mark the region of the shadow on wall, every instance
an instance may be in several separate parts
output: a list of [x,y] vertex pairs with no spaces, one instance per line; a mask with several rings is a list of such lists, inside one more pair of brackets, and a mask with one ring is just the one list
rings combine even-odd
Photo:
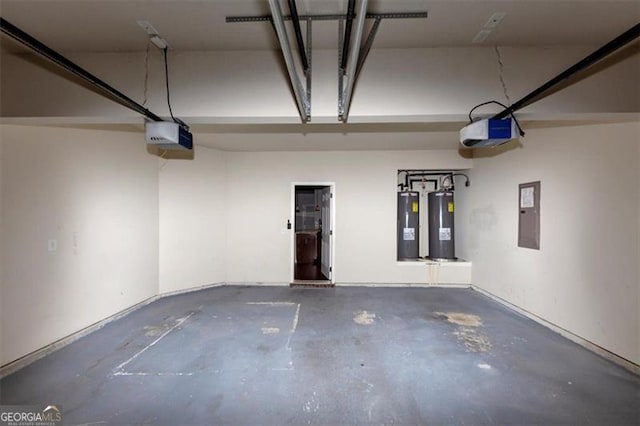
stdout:
[[[88,82],[88,81],[65,69],[39,54],[29,52],[25,53],[17,53],[11,56],[27,62],[54,74],[70,82],[78,85],[88,90],[104,97],[108,100],[111,98],[106,97],[103,92],[94,85]],[[10,38],[10,42],[16,46],[20,47],[21,44]],[[108,105],[112,105],[110,101]]]
[[194,155],[195,149],[189,150],[184,149],[174,150],[169,150],[163,149],[153,145],[147,144],[146,150],[149,154],[154,155],[163,159],[180,160],[194,160]]
[[469,159],[474,158],[491,158],[512,150],[524,148],[524,146],[519,139],[516,139],[501,145],[495,147],[489,148],[478,148],[474,149],[464,148],[460,147],[458,151],[461,157]]

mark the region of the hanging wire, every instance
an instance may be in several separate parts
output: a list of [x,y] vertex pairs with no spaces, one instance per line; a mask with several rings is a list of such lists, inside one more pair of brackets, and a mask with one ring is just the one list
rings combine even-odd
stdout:
[[511,106],[511,101],[509,96],[508,91],[504,78],[504,65],[499,47],[496,45],[493,47],[497,57],[499,73],[499,77],[503,90],[504,96],[507,101],[507,105]]
[[500,106],[504,108],[508,108],[506,105],[498,101],[493,100],[489,100],[491,101],[484,102],[477,105],[472,108],[468,113],[469,123],[473,123],[474,121],[472,114],[478,108],[486,105],[495,104]]
[[[492,104],[496,104],[506,109],[508,108],[507,106],[500,102],[493,100],[485,102],[479,104],[475,106],[470,110],[468,115],[470,124],[474,122],[472,115],[473,112],[478,108],[487,105]],[[510,115],[514,121],[519,132],[520,136],[524,136],[525,134],[514,114],[511,111]]]
[[[480,107],[491,104],[496,104],[504,108],[504,109],[508,109],[511,105],[511,101],[509,96],[507,87],[506,83],[504,79],[504,65],[499,47],[495,44],[494,49],[496,55],[498,63],[499,77],[502,87],[504,95],[507,101],[507,105],[495,100],[491,100],[486,102],[481,103],[475,106],[470,110],[468,115],[470,124],[474,122],[473,116],[472,115],[475,110]],[[526,135],[512,111],[509,115],[510,115],[514,121],[519,132],[520,136]]]
[[165,80],[166,84],[167,102],[171,118],[176,123],[183,127],[184,129],[189,130],[189,126],[183,121],[178,118],[175,118],[173,114],[171,105],[170,96],[169,82],[168,63],[167,55],[168,47],[165,47],[163,50],[164,61],[165,67]]
[[147,100],[148,89],[149,69],[149,55],[150,51],[151,41],[149,40],[146,48],[145,59],[145,67],[144,88],[143,99],[142,106],[146,106]]
[[163,50],[164,63],[165,67],[165,80],[166,86],[167,102],[170,114],[171,117],[174,122],[179,124],[179,123],[174,116],[172,110],[170,98],[169,78],[168,69],[168,62],[167,55],[168,47],[165,47]]

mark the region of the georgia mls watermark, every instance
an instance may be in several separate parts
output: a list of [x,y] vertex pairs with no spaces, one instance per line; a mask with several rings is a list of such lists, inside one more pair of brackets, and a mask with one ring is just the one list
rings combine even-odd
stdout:
[[44,406],[40,405],[0,405],[0,426],[58,426],[63,425],[62,406],[50,405]]

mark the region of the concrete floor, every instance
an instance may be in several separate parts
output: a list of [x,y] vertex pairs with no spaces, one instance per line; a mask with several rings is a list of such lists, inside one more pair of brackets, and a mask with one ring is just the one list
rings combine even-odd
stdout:
[[225,287],[165,298],[138,310],[0,381],[1,404],[61,404],[66,424],[322,424],[525,424],[638,425],[640,421],[640,378],[473,291],[464,289],[372,288],[295,289],[284,287]]

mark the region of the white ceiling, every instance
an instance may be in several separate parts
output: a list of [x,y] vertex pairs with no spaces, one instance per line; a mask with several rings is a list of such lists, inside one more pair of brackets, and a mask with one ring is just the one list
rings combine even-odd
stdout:
[[[56,50],[67,52],[140,51],[146,48],[148,37],[135,21],[148,20],[175,50],[255,50],[277,48],[271,24],[266,22],[250,23],[225,23],[225,16],[245,16],[266,15],[270,14],[267,0],[0,0],[1,16]],[[506,16],[497,29],[490,35],[484,44],[542,46],[547,45],[602,44],[640,21],[640,1],[612,0],[472,0],[370,0],[368,12],[429,12],[428,19],[383,20],[374,44],[374,48],[396,48],[468,45],[494,12],[505,12]],[[347,0],[297,0],[298,9],[300,14],[345,14]],[[337,23],[333,21],[315,21],[313,29],[313,48],[337,48]],[[15,45],[2,38],[3,49],[16,49]],[[288,10],[283,0],[283,11]]]
[[[225,23],[226,16],[254,16],[270,14],[268,0],[0,0],[0,13],[2,17],[59,52],[117,52],[142,51],[147,48],[148,37],[137,24],[137,20],[147,20],[156,28],[174,50],[261,50],[278,48],[273,29],[268,22],[240,23]],[[473,46],[472,40],[494,13],[505,12],[505,18],[486,40],[485,45],[515,46],[602,45],[640,21],[640,0],[438,0],[370,0],[368,12],[429,12],[427,19],[382,20],[373,48],[392,48]],[[401,149],[440,149],[457,147],[457,131],[462,123],[440,123],[379,124],[315,125],[248,126],[193,124],[192,129],[199,145],[223,150],[238,151]],[[338,24],[334,21],[315,21],[313,25],[313,49],[336,49],[338,41]],[[299,14],[345,14],[347,0],[297,0]],[[94,124],[88,127],[141,132],[140,125]],[[0,39],[0,50],[22,52],[23,48],[3,35]],[[388,135],[392,143],[380,138],[375,142],[368,136],[372,132]],[[283,11],[287,11],[286,2],[281,0]],[[71,127],[83,127],[75,122]]]

